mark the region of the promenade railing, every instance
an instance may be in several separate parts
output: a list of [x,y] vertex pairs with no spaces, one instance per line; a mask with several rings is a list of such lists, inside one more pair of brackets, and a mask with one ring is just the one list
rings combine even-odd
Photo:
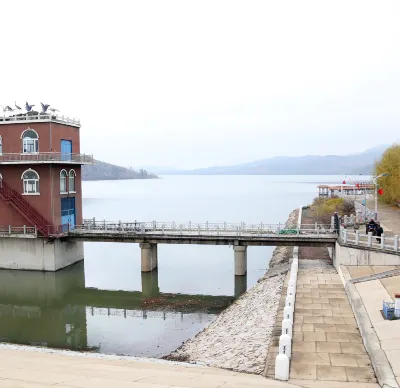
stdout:
[[358,231],[352,232],[347,229],[342,228],[340,232],[340,241],[345,244],[356,245],[354,246],[363,247],[374,248],[384,250],[399,252],[399,247],[400,243],[398,235],[388,237],[383,234],[380,236],[373,236],[372,232],[367,233],[361,233]]

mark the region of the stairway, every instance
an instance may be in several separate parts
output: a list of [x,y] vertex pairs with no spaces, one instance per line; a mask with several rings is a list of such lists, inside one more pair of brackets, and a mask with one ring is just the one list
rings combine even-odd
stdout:
[[38,232],[44,237],[49,237],[49,227],[50,223],[31,205],[24,199],[22,195],[15,190],[9,187],[4,181],[5,180],[0,180],[0,197],[11,205],[15,209],[28,221],[34,226],[36,227]]

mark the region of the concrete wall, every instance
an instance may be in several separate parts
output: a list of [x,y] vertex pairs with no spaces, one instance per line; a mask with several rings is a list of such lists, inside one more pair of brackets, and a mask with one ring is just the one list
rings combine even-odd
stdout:
[[336,242],[334,251],[332,252],[333,256],[333,263],[336,268],[340,265],[350,266],[379,265],[400,265],[400,252],[395,253],[395,252],[382,251],[375,249],[361,248],[357,248],[347,245],[342,245]]
[[47,242],[45,239],[38,238],[34,239],[0,238],[0,268],[9,269],[49,271],[56,271],[84,259],[83,248],[83,243],[74,241],[62,242],[57,240],[52,243]]

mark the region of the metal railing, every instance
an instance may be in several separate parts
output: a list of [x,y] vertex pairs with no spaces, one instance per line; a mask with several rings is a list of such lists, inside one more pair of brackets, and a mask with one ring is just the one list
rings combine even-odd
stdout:
[[60,122],[77,126],[80,126],[80,119],[75,118],[71,118],[67,116],[49,113],[40,113],[35,114],[28,114],[30,113],[12,115],[8,116],[4,116],[0,117],[0,124],[5,123],[23,121],[53,121]]
[[380,236],[373,236],[372,231],[367,234],[358,232],[360,231],[351,232],[344,228],[342,228],[340,232],[340,241],[345,244],[349,244],[353,245],[390,251],[399,252],[399,247],[400,243],[398,234],[392,237],[388,237],[383,234]]
[[0,235],[1,237],[16,236],[24,236],[37,237],[37,231],[36,227],[23,226],[21,227],[14,227],[10,225],[8,226],[0,226]]
[[166,222],[159,222],[155,221],[149,222],[145,222],[97,221],[92,219],[84,221],[82,225],[76,225],[70,234],[98,233],[133,234],[170,235],[192,236],[252,236],[285,235],[331,235],[335,233],[331,225],[313,224],[305,224],[299,225],[295,224],[288,226],[284,224],[266,224],[262,223],[258,224],[234,223],[212,223],[208,222],[202,223],[196,223],[190,222],[186,223]]
[[94,163],[93,155],[89,155],[76,153],[47,152],[39,152],[37,153],[6,153],[0,154],[0,163],[15,163],[28,162],[32,163],[37,162],[45,162],[86,163]]

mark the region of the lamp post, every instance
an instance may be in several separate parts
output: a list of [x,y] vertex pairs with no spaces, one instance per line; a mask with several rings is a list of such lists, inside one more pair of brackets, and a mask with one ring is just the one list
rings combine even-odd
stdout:
[[373,179],[373,183],[375,186],[375,221],[378,221],[378,187],[377,180],[382,177],[388,176],[390,174],[386,173],[383,173],[379,175],[374,177]]

